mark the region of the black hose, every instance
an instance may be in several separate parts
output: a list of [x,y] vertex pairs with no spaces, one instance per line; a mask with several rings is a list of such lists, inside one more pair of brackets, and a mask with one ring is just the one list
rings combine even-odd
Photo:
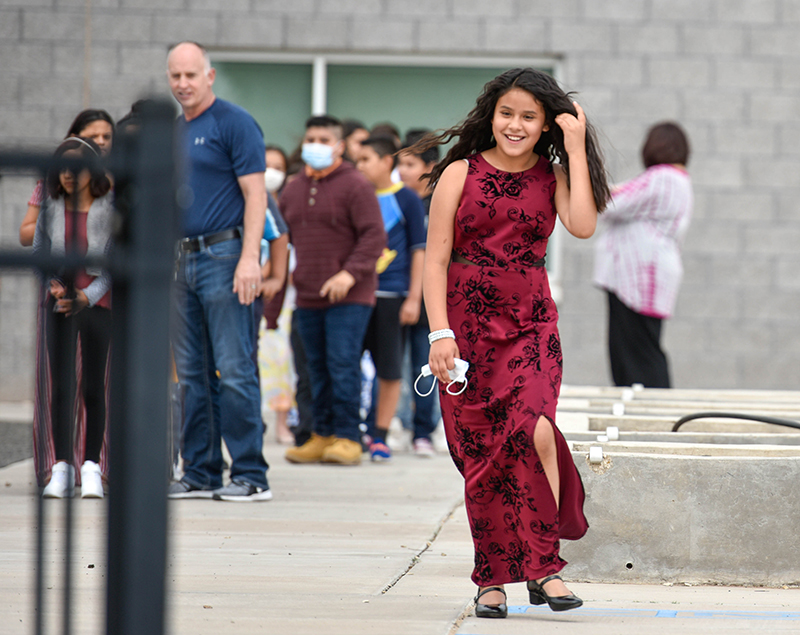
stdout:
[[683,424],[693,420],[705,418],[723,418],[747,420],[800,429],[800,422],[787,419],[756,415],[747,415],[735,413],[717,412],[702,412],[684,416],[675,423],[671,431],[677,432]]

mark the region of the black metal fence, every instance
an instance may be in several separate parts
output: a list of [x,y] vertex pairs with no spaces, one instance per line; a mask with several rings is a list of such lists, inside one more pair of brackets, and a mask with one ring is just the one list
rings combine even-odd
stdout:
[[[107,258],[97,259],[0,251],[0,268],[32,268],[47,274],[88,264],[105,267],[112,275],[113,317],[109,417],[109,473],[106,614],[107,635],[161,635],[165,628],[165,565],[167,542],[168,410],[170,295],[174,243],[177,231],[174,107],[166,101],[149,100],[142,110],[141,125],[136,134],[117,138],[107,168],[114,178],[117,209],[114,249]],[[73,607],[71,569],[73,552],[71,500],[67,497],[64,538],[64,588],[61,611],[62,634],[71,635]],[[0,171],[36,170],[43,173],[52,168],[75,167],[75,160],[57,159],[50,155],[12,151],[0,153]],[[38,496],[35,635],[44,634],[44,543],[47,530],[46,506]],[[74,375],[74,365],[51,371]]]

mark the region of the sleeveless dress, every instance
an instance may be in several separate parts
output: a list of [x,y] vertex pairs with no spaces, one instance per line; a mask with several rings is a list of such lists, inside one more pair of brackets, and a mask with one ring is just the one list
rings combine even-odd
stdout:
[[[543,259],[557,216],[554,203],[556,181],[552,166],[543,156],[527,171],[512,174],[495,169],[479,154],[466,158],[469,168],[455,220],[453,257],[448,276],[447,296],[449,325],[454,330],[461,357],[470,363],[467,389],[456,397],[440,386],[441,405],[450,455],[465,480],[465,501],[475,548],[475,567],[471,579],[481,587],[536,579],[559,572],[567,563],[559,557],[559,539],[580,539],[589,528],[583,512],[584,489],[566,441],[554,424],[562,374],[562,356],[557,325],[558,312],[552,299]],[[560,499],[558,507],[535,448],[533,432],[540,417],[547,417],[554,427],[560,479]]]

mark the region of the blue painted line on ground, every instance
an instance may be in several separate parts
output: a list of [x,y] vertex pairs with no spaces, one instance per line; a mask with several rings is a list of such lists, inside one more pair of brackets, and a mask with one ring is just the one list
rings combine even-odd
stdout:
[[655,617],[668,618],[674,618],[678,616],[678,611],[672,610],[660,610],[656,613]]
[[[738,611],[678,610],[626,608],[604,608],[582,607],[571,611],[569,615],[575,615],[579,613],[590,613],[594,616],[633,616],[650,618],[685,619],[703,619],[758,620],[800,621],[800,613],[796,612],[774,611]],[[540,612],[550,612],[549,607],[537,607],[524,605],[508,606],[508,613],[513,614],[520,614]]]

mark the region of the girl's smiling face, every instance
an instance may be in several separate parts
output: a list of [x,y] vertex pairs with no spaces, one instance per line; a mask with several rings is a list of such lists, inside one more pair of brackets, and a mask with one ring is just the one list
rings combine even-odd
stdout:
[[519,88],[513,88],[498,99],[492,120],[492,131],[499,151],[511,157],[520,157],[531,154],[542,133],[550,129],[546,123],[544,106],[531,93]]
[[[64,190],[68,196],[78,193],[89,187],[91,176],[88,169],[84,169],[76,175],[68,170],[62,170],[59,174],[59,180]],[[61,156],[76,159],[81,159],[81,154],[79,150],[68,150]]]

